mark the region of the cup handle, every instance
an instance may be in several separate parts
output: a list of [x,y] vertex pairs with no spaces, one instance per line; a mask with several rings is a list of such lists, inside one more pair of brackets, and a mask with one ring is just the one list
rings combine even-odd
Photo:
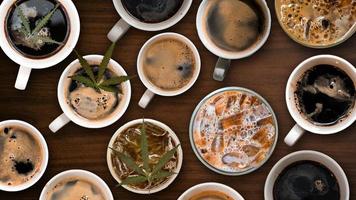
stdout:
[[285,138],[284,141],[288,146],[292,146],[300,139],[303,134],[304,134],[305,130],[302,128],[297,124],[290,130],[290,131]]
[[214,80],[219,81],[223,81],[229,69],[231,64],[231,60],[222,58],[219,58],[215,66],[213,77]]
[[107,36],[110,41],[115,42],[118,40],[129,30],[130,26],[127,22],[122,19],[120,19],[113,27],[110,31]]
[[71,121],[63,112],[60,116],[58,116],[55,120],[50,123],[49,128],[53,133],[55,133],[60,129]]
[[31,75],[31,68],[23,66],[20,66],[16,80],[15,84],[15,88],[19,90],[25,90],[29,79],[30,73]]
[[141,98],[139,102],[140,103],[138,103],[141,108],[146,108],[149,103],[150,103],[153,98],[155,94],[156,93],[154,93],[148,89],[147,89]]

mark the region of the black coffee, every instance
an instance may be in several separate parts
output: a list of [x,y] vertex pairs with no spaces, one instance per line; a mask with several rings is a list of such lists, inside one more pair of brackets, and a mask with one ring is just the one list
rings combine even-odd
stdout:
[[[63,6],[59,5],[47,23],[38,31],[34,31],[37,25],[47,14],[51,12],[59,2],[55,0],[19,0],[10,9],[7,16],[6,27],[7,38],[14,48],[26,57],[37,58],[41,58],[50,56],[56,53],[62,48],[68,37],[69,33],[69,21]],[[24,17],[27,23],[22,21]],[[26,26],[28,24],[28,29]]]
[[325,125],[331,125],[338,122],[342,118],[346,117],[354,105],[355,99],[355,87],[353,82],[349,76],[344,72],[333,66],[327,65],[319,65],[306,72],[301,80],[297,84],[296,96],[300,110],[309,120],[315,123]]
[[166,20],[172,17],[180,9],[182,5],[184,0],[121,0],[123,5],[128,12],[136,18],[143,22],[150,23],[158,23]]
[[265,32],[265,18],[261,7],[253,0],[210,0],[207,4],[206,12],[204,15],[203,29],[214,44],[227,51],[242,51],[251,47],[259,41]]
[[327,168],[323,165],[319,163],[312,161],[301,161],[293,164],[289,166],[281,172],[274,184],[273,193],[274,200],[340,200],[340,190],[338,182],[334,174]]

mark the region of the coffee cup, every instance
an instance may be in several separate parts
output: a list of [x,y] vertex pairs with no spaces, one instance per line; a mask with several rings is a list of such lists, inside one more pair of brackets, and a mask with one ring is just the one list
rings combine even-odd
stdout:
[[291,166],[296,163],[306,161],[312,161],[322,165],[326,167],[335,177],[339,185],[340,200],[349,200],[350,196],[350,192],[349,185],[347,178],[343,170],[337,162],[330,157],[320,152],[307,150],[302,150],[304,151],[299,151],[289,154],[278,161],[273,167],[269,173],[267,178],[265,182],[264,191],[264,200],[273,200],[274,186],[276,181],[284,169],[285,169],[289,166]]
[[[122,87],[122,96],[120,99],[120,101],[113,111],[104,118],[96,119],[89,119],[81,115],[76,112],[68,101],[68,91],[71,86],[71,80],[70,76],[73,76],[76,72],[82,68],[80,63],[78,59],[69,64],[68,66],[64,71],[61,76],[59,81],[57,90],[58,98],[59,103],[63,113],[54,120],[49,126],[49,127],[52,132],[56,132],[64,126],[71,121],[83,127],[90,128],[102,128],[110,125],[117,121],[124,114],[128,107],[131,97],[131,86],[130,81],[123,82],[121,85]],[[109,71],[110,70],[119,76],[126,76],[127,74],[121,65],[114,60],[110,59],[108,66]],[[102,62],[103,56],[99,55],[89,55],[82,57],[91,65],[98,65]]]
[[[67,20],[68,20],[67,24],[67,33],[66,38],[62,45],[63,45],[57,52],[57,50],[48,56],[34,57],[26,55],[20,52],[18,48],[11,43],[9,38],[7,29],[8,25],[8,19],[10,14],[10,10],[15,6],[16,0],[5,0],[1,3],[0,10],[0,45],[3,50],[7,56],[15,62],[20,65],[20,67],[15,84],[15,88],[21,90],[25,90],[29,79],[30,74],[32,69],[42,69],[50,67],[55,65],[59,63],[65,59],[72,51],[77,43],[79,38],[80,28],[80,21],[79,16],[77,10],[75,6],[71,0],[60,0],[58,1],[63,9]],[[35,8],[33,12],[37,12]]]
[[[58,199],[65,197],[71,199],[69,195],[73,195],[74,198],[80,195],[85,195],[80,199],[90,199],[89,194],[76,194],[76,192],[83,192],[94,191],[92,195],[96,195],[95,198],[109,200],[114,200],[113,196],[107,184],[98,176],[91,172],[84,170],[75,169],[71,170],[68,170],[60,173],[53,177],[44,187],[40,195],[39,200],[49,200],[51,196],[56,194]],[[66,183],[72,187],[65,187]],[[78,184],[77,191],[75,191],[76,184],[77,186]],[[88,188],[88,191],[84,190]],[[61,193],[63,195],[57,195]]]
[[[231,60],[240,59],[250,56],[262,47],[269,37],[271,26],[271,18],[270,11],[265,0],[254,0],[249,3],[245,3],[245,1],[233,1],[229,0],[219,1],[215,0],[211,1],[207,0],[203,0],[199,7],[196,22],[197,31],[200,39],[206,48],[212,53],[219,57],[214,70],[213,78],[218,81],[223,81],[227,73],[231,63]],[[245,17],[249,18],[248,20],[254,19],[253,23],[247,21]]]
[[[145,109],[156,94],[162,96],[176,96],[185,92],[193,86],[199,75],[201,67],[201,62],[199,53],[196,47],[189,39],[182,35],[175,33],[163,33],[153,37],[146,42],[141,49],[138,55],[137,64],[137,69],[139,77],[147,89],[139,101],[139,106]],[[171,85],[178,77],[172,77],[172,81],[170,75],[176,74],[176,70],[167,76],[165,76],[167,72],[162,71],[160,72],[152,71],[146,74],[145,69],[152,65],[146,61],[157,62],[152,60],[155,56],[159,59],[162,58],[169,62],[178,62],[169,64],[165,68],[167,71],[169,67],[175,67],[176,64],[179,69],[180,71],[180,67],[184,70],[188,67],[192,68],[188,78],[184,78],[184,84],[179,85],[175,84]],[[151,76],[157,76],[161,76],[157,78],[157,82],[152,81]],[[169,42],[170,44],[166,46],[162,42],[170,40],[174,42]],[[162,64],[157,64],[158,69],[164,68]],[[180,50],[172,50],[169,48],[177,48]],[[183,54],[188,56],[188,57],[181,58]],[[158,43],[158,45],[152,48],[150,47]],[[180,80],[176,80],[178,83],[183,82]],[[167,57],[167,56],[174,57],[173,59]],[[175,43],[178,44],[174,47]],[[165,54],[163,56],[159,54]],[[189,66],[187,65],[189,61]],[[179,66],[180,64],[184,66]]]
[[[286,88],[286,103],[290,114],[294,120],[295,120],[296,124],[290,131],[287,135],[284,140],[287,145],[291,146],[295,144],[301,137],[305,131],[307,131],[316,134],[325,135],[337,133],[345,129],[355,122],[356,118],[356,106],[352,105],[345,117],[344,117],[336,123],[327,125],[319,124],[314,123],[307,119],[299,107],[298,97],[296,96],[297,86],[298,82],[300,81],[307,71],[318,65],[329,65],[333,66],[342,71],[351,79],[353,83],[354,88],[356,84],[356,69],[352,64],[345,60],[339,57],[331,55],[319,55],[307,59],[297,66],[290,76]],[[307,103],[311,105],[311,102]]]
[[[179,0],[174,2],[181,2],[181,6],[176,8],[179,9],[175,11],[172,16],[168,16],[166,19],[153,22],[146,22],[137,18],[131,13],[130,13],[128,7],[124,5],[123,0],[112,0],[116,10],[121,18],[113,27],[110,31],[107,36],[110,41],[114,42],[120,39],[129,29],[131,27],[146,31],[158,31],[166,29],[174,25],[180,21],[187,13],[192,3],[192,0]],[[162,7],[166,6],[165,4],[168,2],[172,3],[172,1],[165,1],[160,4],[161,8],[156,10],[162,10]],[[138,10],[139,6],[144,7],[148,5],[134,5],[134,10]],[[147,4],[152,1],[146,1],[141,4]],[[133,1],[132,0],[133,4],[138,4],[138,1]],[[152,13],[145,13],[150,17]]]
[[[47,167],[49,155],[47,144],[41,133],[33,126],[24,121],[16,120],[8,120],[0,122],[0,144],[1,148],[0,157],[1,170],[0,175],[0,191],[15,192],[24,190],[34,185],[43,175]],[[8,148],[12,148],[7,151],[3,150]],[[9,174],[7,174],[6,170],[9,170]]]

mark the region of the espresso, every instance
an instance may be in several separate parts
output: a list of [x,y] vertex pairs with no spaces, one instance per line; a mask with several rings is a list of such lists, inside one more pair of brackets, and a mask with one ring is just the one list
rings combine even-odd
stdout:
[[340,200],[340,190],[338,182],[335,176],[328,168],[321,164],[313,161],[299,161],[285,168],[280,174],[274,184],[273,192],[274,200],[284,200],[288,199],[299,200],[304,200],[308,199],[317,200]]
[[[117,92],[110,92],[102,90],[98,91],[98,90],[87,86],[72,79],[66,92],[67,102],[72,108],[75,112],[86,119],[95,120],[103,119],[111,115],[116,109],[121,101],[123,96],[120,84],[116,86],[117,88]],[[104,75],[104,80],[109,79],[115,75],[111,70],[107,69]],[[83,76],[89,78],[84,69],[80,69],[74,74]],[[96,64],[92,66],[94,75],[97,76],[99,68]]]
[[[30,32],[34,30],[39,21],[45,17],[59,2],[54,0],[20,0],[15,3],[8,12],[6,24],[6,32],[9,42],[15,49],[26,57],[35,58],[42,58],[51,56],[58,52],[64,45],[69,35],[69,21],[64,7],[61,5],[57,8],[52,16],[49,20],[35,36],[30,40],[26,32],[26,29],[20,13],[21,11],[29,24]],[[34,37],[41,38],[43,39],[34,40]],[[56,43],[48,41],[49,39],[57,42]]]
[[234,200],[233,198],[226,194],[222,192],[218,191],[203,191],[186,200]]
[[0,174],[0,185],[15,186],[25,183],[31,179],[40,169],[41,165],[43,161],[42,149],[40,143],[31,132],[21,127],[15,126],[9,126],[7,127],[0,127],[0,167],[1,165]]
[[133,16],[139,20],[146,23],[157,23],[162,22],[170,18],[178,12],[178,11],[181,7],[184,1],[185,0],[121,0],[122,3],[126,10]]
[[47,193],[46,200],[105,200],[105,197],[103,193],[99,187],[93,183],[82,178],[76,178],[74,177],[60,182],[56,185]]
[[154,85],[159,88],[163,90],[173,91],[178,90],[190,83],[192,79],[196,69],[195,57],[193,52],[188,45],[181,41],[173,38],[166,39],[162,39],[154,42],[148,47],[143,56],[143,71],[147,79]]
[[295,94],[298,107],[302,114],[310,121],[318,125],[332,125],[347,117],[347,116],[353,107],[355,102],[355,85],[349,76],[343,71],[331,65],[318,65],[307,71],[297,84],[297,89]]
[[203,19],[203,30],[214,44],[220,48],[225,50],[234,52],[243,51],[252,47],[257,44],[264,34],[266,28],[265,25],[265,18],[260,6],[253,0],[211,0],[208,1],[206,10]]

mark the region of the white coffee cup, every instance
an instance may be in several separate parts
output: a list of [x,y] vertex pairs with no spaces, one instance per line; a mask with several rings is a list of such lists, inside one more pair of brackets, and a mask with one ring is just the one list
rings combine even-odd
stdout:
[[39,171],[35,173],[35,175],[30,179],[26,182],[20,185],[13,186],[7,185],[0,185],[0,191],[15,192],[24,190],[34,185],[43,175],[44,174],[48,164],[49,155],[47,143],[42,135],[39,131],[39,130],[30,124],[26,122],[18,120],[8,120],[0,122],[0,127],[9,126],[14,126],[21,127],[28,131],[28,133],[32,135],[39,143],[41,147],[42,152],[42,162]]
[[158,31],[166,29],[173,26],[174,25],[180,21],[187,13],[192,3],[192,0],[184,0],[182,5],[181,7],[177,12],[177,13],[170,18],[164,21],[157,23],[146,23],[141,21],[136,18],[126,10],[121,0],[113,0],[114,8],[115,6],[116,10],[121,17],[121,18],[113,27],[110,31],[107,36],[108,37],[110,41],[115,42],[121,38],[129,29],[131,26],[141,30],[148,31]]
[[[181,169],[183,161],[183,151],[181,146],[180,145],[177,149],[178,157],[178,162],[177,166],[175,170],[175,174],[169,177],[169,179],[160,185],[155,188],[149,189],[151,190],[143,189],[141,190],[130,187],[127,185],[123,185],[121,186],[129,191],[139,194],[151,194],[156,193],[163,190],[169,186],[177,177]],[[143,119],[137,119],[127,123],[122,126],[115,132],[110,141],[108,146],[107,153],[107,162],[109,170],[114,179],[119,183],[121,183],[122,182],[115,171],[112,161],[111,157],[112,153],[111,146],[112,148],[117,138],[123,131],[134,125],[139,124],[143,122]],[[169,135],[173,140],[175,144],[181,144],[179,139],[172,129],[165,124],[156,120],[150,119],[144,119],[145,122],[151,123],[162,128],[167,131],[168,131]]]
[[[196,25],[199,37],[202,42],[207,49],[212,53],[219,57],[219,58],[216,64],[213,76],[214,80],[223,81],[227,73],[231,63],[231,60],[240,59],[250,56],[260,49],[264,45],[268,38],[270,33],[271,27],[271,16],[270,11],[267,4],[265,0],[253,0],[260,6],[264,16],[263,16],[265,20],[264,31],[261,38],[259,39],[258,43],[247,49],[242,51],[228,51],[219,47],[210,39],[208,35],[205,31],[203,27],[204,23],[207,19],[205,15],[208,6],[209,0],[203,0],[200,5],[198,11],[196,19]],[[239,12],[238,10],[235,12]]]
[[356,68],[352,64],[345,60],[339,57],[331,55],[319,55],[307,59],[297,66],[290,76],[286,88],[286,101],[289,112],[297,124],[292,128],[284,140],[287,145],[291,146],[295,144],[298,139],[302,136],[305,131],[308,131],[316,134],[325,135],[337,133],[345,129],[355,122],[356,118],[356,106],[354,105],[348,116],[342,120],[335,124],[326,126],[318,125],[314,124],[308,120],[306,118],[302,113],[301,115],[299,108],[297,107],[298,103],[296,101],[295,94],[297,83],[303,76],[305,72],[309,70],[315,66],[324,64],[334,66],[345,72],[352,80],[356,88]]
[[73,178],[77,178],[85,180],[93,184],[98,187],[103,194],[105,200],[114,200],[112,193],[107,184],[98,176],[91,172],[84,170],[75,169],[73,170],[68,170],[60,173],[53,177],[44,187],[40,195],[39,200],[48,200],[47,198],[48,192],[49,192],[58,184],[62,181],[64,181]]
[[[141,80],[147,89],[141,98],[139,102],[139,106],[145,109],[153,98],[155,94],[162,96],[168,96],[166,97],[176,96],[181,94],[185,92],[193,86],[197,79],[199,75],[201,67],[201,61],[199,53],[197,49],[193,43],[189,39],[182,35],[175,33],[169,32],[165,33],[159,34],[149,39],[143,46],[140,51],[138,55],[137,64],[137,68],[138,74]],[[191,49],[194,55],[195,63],[195,68],[194,73],[189,83],[184,86],[178,90],[164,90],[156,86],[149,81],[146,77],[143,70],[144,56],[146,52],[150,45],[157,41],[161,40],[166,38],[175,39],[183,42],[185,44]]]
[[44,58],[37,59],[26,57],[15,49],[10,43],[7,38],[4,28],[7,27],[5,23],[7,15],[9,10],[14,4],[18,0],[5,0],[1,3],[0,10],[0,45],[3,50],[7,56],[15,62],[20,65],[20,67],[15,84],[15,88],[21,90],[25,90],[29,79],[30,74],[32,69],[42,69],[50,67],[55,65],[59,63],[65,59],[72,51],[76,45],[79,38],[80,30],[80,21],[79,16],[77,10],[75,6],[71,0],[58,0],[65,9],[70,23],[69,31],[70,30],[68,38],[66,42],[62,48],[58,52],[51,56]]
[[287,155],[277,162],[271,170],[265,182],[264,191],[264,200],[273,200],[273,192],[274,184],[280,174],[285,168],[294,163],[300,161],[314,161],[319,163],[323,165],[329,169],[335,176],[338,182],[340,191],[340,200],[349,200],[350,191],[349,188],[349,184],[346,176],[343,170],[335,160],[328,156],[320,152],[307,150],[299,151]]
[[[122,97],[121,102],[115,110],[115,111],[105,118],[96,120],[91,120],[83,117],[76,113],[67,102],[66,93],[66,88],[68,88],[71,81],[68,77],[74,74],[81,66],[78,59],[70,64],[64,71],[61,76],[59,81],[57,91],[59,104],[63,111],[63,113],[54,120],[49,126],[49,127],[52,132],[56,132],[60,129],[65,125],[71,121],[83,127],[90,128],[102,128],[110,125],[117,121],[124,114],[128,107],[131,97],[131,86],[130,81],[123,82],[122,84],[123,99]],[[121,65],[112,59],[111,58],[108,65],[108,69],[121,76],[126,76],[127,74]],[[104,57],[100,55],[88,55],[83,58],[91,65],[99,65]]]
[[191,199],[194,195],[196,195],[205,191],[217,191],[227,195],[233,199],[236,200],[244,200],[244,198],[236,191],[232,188],[226,185],[219,183],[212,182],[208,182],[206,183],[202,183],[194,186],[185,191],[177,200],[187,200]]

